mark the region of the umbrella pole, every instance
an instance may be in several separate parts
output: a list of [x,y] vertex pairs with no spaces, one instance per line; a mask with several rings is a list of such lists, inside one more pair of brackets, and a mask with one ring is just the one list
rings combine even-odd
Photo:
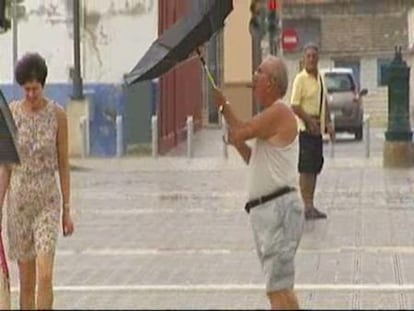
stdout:
[[[223,115],[221,115],[222,138],[223,140],[223,157],[227,159],[228,157],[228,152],[227,148],[228,142],[228,137],[227,126],[226,121]],[[201,54],[200,50],[197,47],[197,53],[202,64],[207,74],[207,76],[213,88],[217,90],[218,88],[210,71],[206,63],[204,58]]]
[[209,70],[204,58],[201,54],[200,50],[197,47],[197,53],[205,71],[206,71],[207,76],[213,88],[216,89],[218,88],[210,71],[211,70]]
[[217,89],[217,86],[212,75],[210,71],[206,65],[203,66],[206,71],[207,75],[208,78],[214,89]]

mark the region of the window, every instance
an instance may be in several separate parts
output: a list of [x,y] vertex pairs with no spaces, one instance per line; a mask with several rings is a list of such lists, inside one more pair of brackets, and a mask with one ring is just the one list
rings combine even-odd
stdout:
[[391,63],[391,59],[378,59],[377,62],[377,81],[378,86],[386,86],[388,85],[387,76],[387,68],[390,63]]
[[334,67],[339,68],[347,68],[352,69],[353,74],[357,85],[359,87],[361,86],[360,79],[360,60],[358,59],[352,59],[346,58],[348,59],[334,59]]
[[350,74],[344,73],[326,73],[325,76],[325,83],[327,90],[329,93],[338,92],[345,92],[354,91],[355,89],[355,85],[353,80]]

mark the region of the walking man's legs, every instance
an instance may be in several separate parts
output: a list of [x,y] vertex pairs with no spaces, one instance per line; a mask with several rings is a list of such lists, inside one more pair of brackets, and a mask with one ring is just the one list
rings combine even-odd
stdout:
[[326,214],[315,208],[314,203],[314,197],[318,175],[321,171],[324,163],[323,152],[323,147],[322,136],[313,136],[307,133],[301,132],[299,144],[300,150],[298,168],[300,174],[299,183],[301,195],[305,208],[305,219],[316,219],[327,218]]
[[326,214],[316,209],[314,205],[314,195],[316,187],[317,179],[317,174],[309,173],[301,173],[299,181],[302,199],[305,207],[305,215],[306,219],[310,219],[327,218]]

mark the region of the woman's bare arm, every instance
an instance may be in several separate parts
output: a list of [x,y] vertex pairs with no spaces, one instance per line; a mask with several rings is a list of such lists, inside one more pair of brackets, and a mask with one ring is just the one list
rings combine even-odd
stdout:
[[65,112],[62,108],[58,107],[57,108],[58,129],[57,138],[58,166],[60,183],[62,193],[63,205],[62,207],[65,212],[69,211],[70,201],[70,172],[68,150],[68,126],[67,117]]
[[4,203],[4,201],[9,185],[11,173],[11,168],[5,165],[0,165],[0,207],[2,207]]

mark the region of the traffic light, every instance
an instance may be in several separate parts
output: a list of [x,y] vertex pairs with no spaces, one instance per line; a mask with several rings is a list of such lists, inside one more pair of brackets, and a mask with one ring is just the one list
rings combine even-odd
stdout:
[[0,0],[0,31],[8,31],[6,30],[10,29],[11,25],[10,18],[9,20],[6,16],[6,0]]
[[277,19],[277,0],[268,0],[268,29],[269,33],[272,33],[276,31]]
[[267,4],[268,14],[267,19],[270,49],[270,53],[274,55],[276,54],[276,45],[274,41],[275,40],[277,28],[278,20],[277,12],[278,8],[278,1],[276,0],[267,0]]
[[256,35],[260,35],[262,31],[262,28],[260,18],[260,0],[251,0],[250,5],[250,10],[251,16],[249,24],[249,28],[250,32],[253,36]]
[[268,0],[268,10],[271,11],[277,11],[278,7],[278,3],[277,0]]
[[250,20],[249,25],[250,34],[260,40],[263,38],[266,32],[266,13],[267,9],[265,4],[267,0],[250,0],[250,10],[251,16]]

